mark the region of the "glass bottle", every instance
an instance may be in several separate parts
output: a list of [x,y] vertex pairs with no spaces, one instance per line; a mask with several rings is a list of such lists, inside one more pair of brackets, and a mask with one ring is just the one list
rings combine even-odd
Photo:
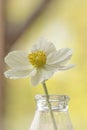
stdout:
[[[51,109],[53,113],[54,117],[57,127],[58,130],[74,130],[72,126],[72,124],[70,120],[68,109],[68,102],[70,99],[68,96],[64,95],[49,95],[49,101],[51,105]],[[48,105],[46,101],[46,99],[45,95],[36,95],[35,100],[36,98],[37,106],[37,107],[34,119],[31,126],[29,130],[54,130],[53,124],[52,121],[49,110]]]

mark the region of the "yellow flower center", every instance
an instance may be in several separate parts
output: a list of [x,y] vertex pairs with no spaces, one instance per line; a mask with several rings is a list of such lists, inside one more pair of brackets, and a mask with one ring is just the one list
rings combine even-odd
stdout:
[[28,55],[28,58],[31,64],[35,67],[40,68],[38,67],[43,67],[46,63],[46,55],[44,51],[38,51],[40,50],[33,52],[32,53]]

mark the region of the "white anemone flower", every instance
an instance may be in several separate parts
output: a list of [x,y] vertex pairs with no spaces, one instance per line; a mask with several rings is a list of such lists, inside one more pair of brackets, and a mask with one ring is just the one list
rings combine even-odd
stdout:
[[68,48],[64,48],[57,50],[56,49],[53,43],[50,42],[45,39],[41,39],[37,44],[33,45],[33,46],[30,51],[30,52],[17,51],[13,51],[9,53],[8,54],[5,58],[5,63],[12,69],[10,69],[4,73],[5,75],[5,77],[12,79],[24,78],[31,77],[31,82],[33,86],[35,86],[39,83],[42,83],[50,78],[56,71],[60,71],[67,70],[73,67],[75,65],[71,64],[67,65],[67,63],[70,59],[72,55],[72,50]]

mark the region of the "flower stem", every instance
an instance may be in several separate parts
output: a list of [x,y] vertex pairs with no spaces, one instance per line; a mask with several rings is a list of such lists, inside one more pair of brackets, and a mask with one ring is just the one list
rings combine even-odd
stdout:
[[58,130],[57,127],[56,123],[53,112],[52,112],[51,108],[51,104],[49,100],[49,96],[48,91],[46,85],[46,83],[44,81],[42,84],[45,92],[46,98],[46,100],[48,104],[48,109],[49,107],[50,114],[54,128],[54,130]]

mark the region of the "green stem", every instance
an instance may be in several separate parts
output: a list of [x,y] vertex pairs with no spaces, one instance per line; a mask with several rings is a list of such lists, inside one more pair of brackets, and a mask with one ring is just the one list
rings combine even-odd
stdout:
[[52,121],[54,128],[54,130],[58,130],[57,127],[56,123],[53,112],[52,112],[51,108],[51,104],[49,100],[49,96],[48,92],[45,81],[44,83],[42,83],[45,93],[46,96],[46,100],[48,104],[49,109]]

